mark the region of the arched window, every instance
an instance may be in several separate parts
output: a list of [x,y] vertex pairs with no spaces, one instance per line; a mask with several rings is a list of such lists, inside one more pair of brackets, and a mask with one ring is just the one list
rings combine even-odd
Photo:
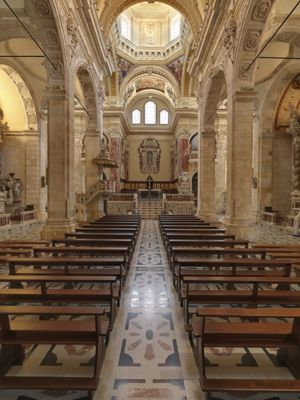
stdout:
[[160,124],[163,125],[168,125],[169,121],[169,112],[167,110],[164,110],[160,111]]
[[176,15],[178,16],[173,17],[171,21],[170,32],[170,40],[172,40],[180,36],[181,28],[181,19],[180,15]]
[[129,18],[125,15],[122,15],[121,20],[121,35],[125,38],[129,40],[131,40],[131,22]]
[[136,109],[132,111],[132,124],[141,124],[141,111],[138,109]]
[[156,124],[156,103],[152,101],[147,101],[149,102],[145,103],[145,124]]

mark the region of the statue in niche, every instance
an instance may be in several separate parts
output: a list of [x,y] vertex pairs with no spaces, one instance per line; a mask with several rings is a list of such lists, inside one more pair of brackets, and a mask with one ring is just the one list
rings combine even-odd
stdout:
[[6,178],[6,182],[7,198],[7,204],[12,204],[13,202],[14,197],[13,193],[14,179],[14,173],[10,173],[8,178]]
[[22,183],[20,178],[15,178],[13,184],[13,193],[14,203],[20,203],[21,199],[20,198],[22,189],[23,189]]
[[1,180],[0,183],[0,191],[6,193],[6,204],[13,204],[20,203],[21,201],[21,193],[23,189],[23,185],[21,179],[19,178],[15,178],[15,173],[10,172],[7,178]]
[[288,107],[288,109],[290,112],[289,129],[291,130],[296,128],[300,128],[300,113],[293,104],[290,103]]
[[299,211],[295,217],[294,216],[293,229],[293,236],[300,236],[300,213]]
[[110,155],[109,146],[106,140],[104,139],[106,138],[102,138],[101,140],[100,157],[101,158],[106,158],[106,159],[110,158]]
[[146,42],[149,44],[153,44],[154,40],[154,24],[152,23],[147,23],[145,27],[145,32]]

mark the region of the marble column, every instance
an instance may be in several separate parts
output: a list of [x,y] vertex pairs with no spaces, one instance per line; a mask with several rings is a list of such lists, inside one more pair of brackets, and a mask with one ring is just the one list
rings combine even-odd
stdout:
[[251,239],[255,239],[255,219],[252,210],[252,183],[253,179],[252,162],[253,136],[253,123],[254,93],[251,91],[238,91],[228,97],[228,134],[227,157],[227,182],[226,205],[226,210],[224,222],[225,228],[240,238]]
[[274,135],[271,130],[260,132],[259,137],[259,161],[258,184],[258,211],[263,212],[265,208],[272,206],[273,179],[273,145]]
[[179,193],[184,194],[190,194],[191,192],[189,174],[189,133],[181,133],[178,138],[178,152],[177,159],[178,167],[177,165],[178,173],[178,185]]
[[110,134],[110,143],[111,159],[117,162],[118,168],[115,168],[111,169],[110,176],[112,183],[113,191],[117,193],[120,192],[121,188],[121,175],[122,153],[122,137],[121,133],[117,132]]
[[200,217],[210,221],[216,220],[215,197],[215,168],[216,146],[216,132],[213,130],[208,130],[201,133],[200,144]]
[[73,112],[73,97],[63,89],[59,88],[47,91],[48,99],[48,172],[47,176],[48,186],[48,219],[42,233],[43,238],[47,239],[64,237],[64,233],[75,230],[75,203],[74,180],[74,139],[73,122],[71,112]]

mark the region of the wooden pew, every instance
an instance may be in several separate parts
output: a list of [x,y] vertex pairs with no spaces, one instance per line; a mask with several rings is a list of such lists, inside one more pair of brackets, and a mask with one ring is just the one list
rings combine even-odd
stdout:
[[73,247],[56,247],[53,246],[49,247],[35,247],[33,250],[33,256],[36,257],[48,254],[48,255],[57,256],[61,255],[66,256],[80,256],[78,257],[87,256],[96,256],[100,257],[119,256],[123,256],[125,261],[126,270],[130,269],[129,268],[129,264],[130,252],[127,246],[122,246],[100,247],[91,246]]
[[290,276],[292,269],[292,262],[289,260],[272,260],[253,258],[226,258],[222,259],[202,258],[179,258],[175,261],[177,266],[174,270],[173,275],[174,285],[177,281],[177,288],[179,292],[181,288],[181,282],[184,276],[199,276],[218,275],[222,276],[229,275],[241,275],[245,274],[249,276],[253,275],[256,276],[260,275],[269,276]]
[[52,245],[55,246],[65,245],[67,247],[94,246],[100,247],[115,246],[126,246],[128,249],[130,256],[130,260],[131,260],[134,247],[133,248],[132,243],[130,239],[110,239],[103,238],[99,239],[56,239],[52,240]]
[[237,246],[243,246],[248,249],[249,242],[246,240],[227,240],[229,239],[224,240],[219,238],[211,239],[207,240],[203,239],[169,239],[168,244],[166,250],[171,263],[172,248],[176,246],[193,247],[209,247],[213,248],[217,247],[228,248],[233,248]]
[[[88,392],[88,399],[92,398],[93,393],[97,388],[105,352],[105,342],[108,332],[108,321],[103,315],[104,310],[100,307],[64,307],[42,306],[0,306],[1,333],[0,338],[1,349],[0,368],[0,389],[16,389],[61,390],[83,390]],[[28,344],[38,344],[61,345],[72,344],[86,346],[95,346],[95,363],[92,377],[37,376],[36,372],[27,376],[6,376],[7,371],[17,361],[24,360],[24,345]],[[11,316],[45,316],[50,314],[57,317],[70,315],[73,319],[63,320],[59,319],[49,320],[40,319],[28,320],[16,318],[12,320]],[[77,320],[73,317],[90,317],[91,319]]]
[[246,258],[255,256],[264,259],[266,258],[266,252],[264,249],[242,248],[237,247],[231,248],[223,247],[199,247],[177,246],[172,246],[170,250],[170,260],[171,270],[174,271],[174,266],[175,260],[179,257],[183,258],[188,257],[204,257],[211,256],[217,258],[223,258],[227,256],[238,256]]
[[[116,286],[118,276],[111,271],[112,275],[99,276],[99,275],[50,275],[33,274],[1,275],[1,281],[9,283],[9,286],[0,289],[0,304],[16,302],[21,303],[39,302],[44,304],[55,303],[104,304],[108,304],[109,308],[109,319],[112,327],[116,313],[116,305],[119,299],[119,291]],[[90,289],[73,286],[85,284],[101,285],[101,287]],[[38,284],[40,287],[23,287],[24,283],[29,284]],[[64,287],[56,288],[48,286],[55,283],[64,285]]]
[[[246,274],[242,276],[183,276],[182,280],[183,286],[180,293],[184,311],[185,320],[189,325],[189,308],[190,304],[246,304],[256,308],[259,304],[296,305],[300,305],[300,291],[294,290],[290,290],[290,285],[300,285],[300,278],[296,277],[276,276],[247,276]],[[218,285],[219,287],[226,286],[220,290],[203,288],[203,285]],[[246,285],[249,289],[237,289],[235,285]],[[269,286],[268,290],[262,289],[262,285]],[[276,289],[271,286],[277,285]],[[197,289],[192,287],[196,285]]]
[[[300,308],[289,309],[283,308],[256,309],[238,308],[206,308],[204,307],[197,310],[200,321],[195,321],[194,331],[196,332],[197,336],[195,352],[200,374],[200,381],[202,390],[209,395],[214,392],[250,394],[251,393],[300,393],[299,367],[300,363],[299,354],[299,334]],[[240,376],[235,378],[221,377],[215,378],[207,376],[205,357],[205,349],[209,347],[243,347],[252,348],[273,347],[279,348],[278,353],[280,359],[285,361],[286,365],[295,377],[295,380],[285,379],[247,379],[247,374],[244,379]],[[224,322],[216,321],[215,318],[241,318],[254,319],[262,318],[264,321],[258,322]],[[265,321],[268,318],[284,318],[291,319],[291,322],[273,322]]]

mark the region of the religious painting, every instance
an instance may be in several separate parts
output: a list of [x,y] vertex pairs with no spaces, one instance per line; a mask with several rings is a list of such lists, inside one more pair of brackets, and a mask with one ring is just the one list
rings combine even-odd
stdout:
[[118,81],[120,86],[121,84],[129,72],[132,66],[129,62],[124,59],[120,57],[119,57],[117,62],[118,72]]
[[171,63],[167,65],[175,77],[179,84],[180,86],[182,79],[183,70],[184,60],[184,56],[182,56],[180,57]]
[[155,138],[147,137],[141,144],[138,151],[139,152],[140,166],[141,173],[152,173],[157,174],[160,169],[160,165],[161,149],[158,141]]
[[300,95],[300,74],[298,74],[290,83],[284,93],[281,99],[277,110],[276,117],[276,125],[275,125],[277,129],[284,128],[288,128],[293,122],[293,115],[295,110],[299,115],[300,113],[299,101]]
[[165,84],[164,80],[158,78],[152,77],[144,77],[137,80],[135,86],[136,84],[136,92],[142,91],[143,90],[152,89],[164,92],[165,88]]

